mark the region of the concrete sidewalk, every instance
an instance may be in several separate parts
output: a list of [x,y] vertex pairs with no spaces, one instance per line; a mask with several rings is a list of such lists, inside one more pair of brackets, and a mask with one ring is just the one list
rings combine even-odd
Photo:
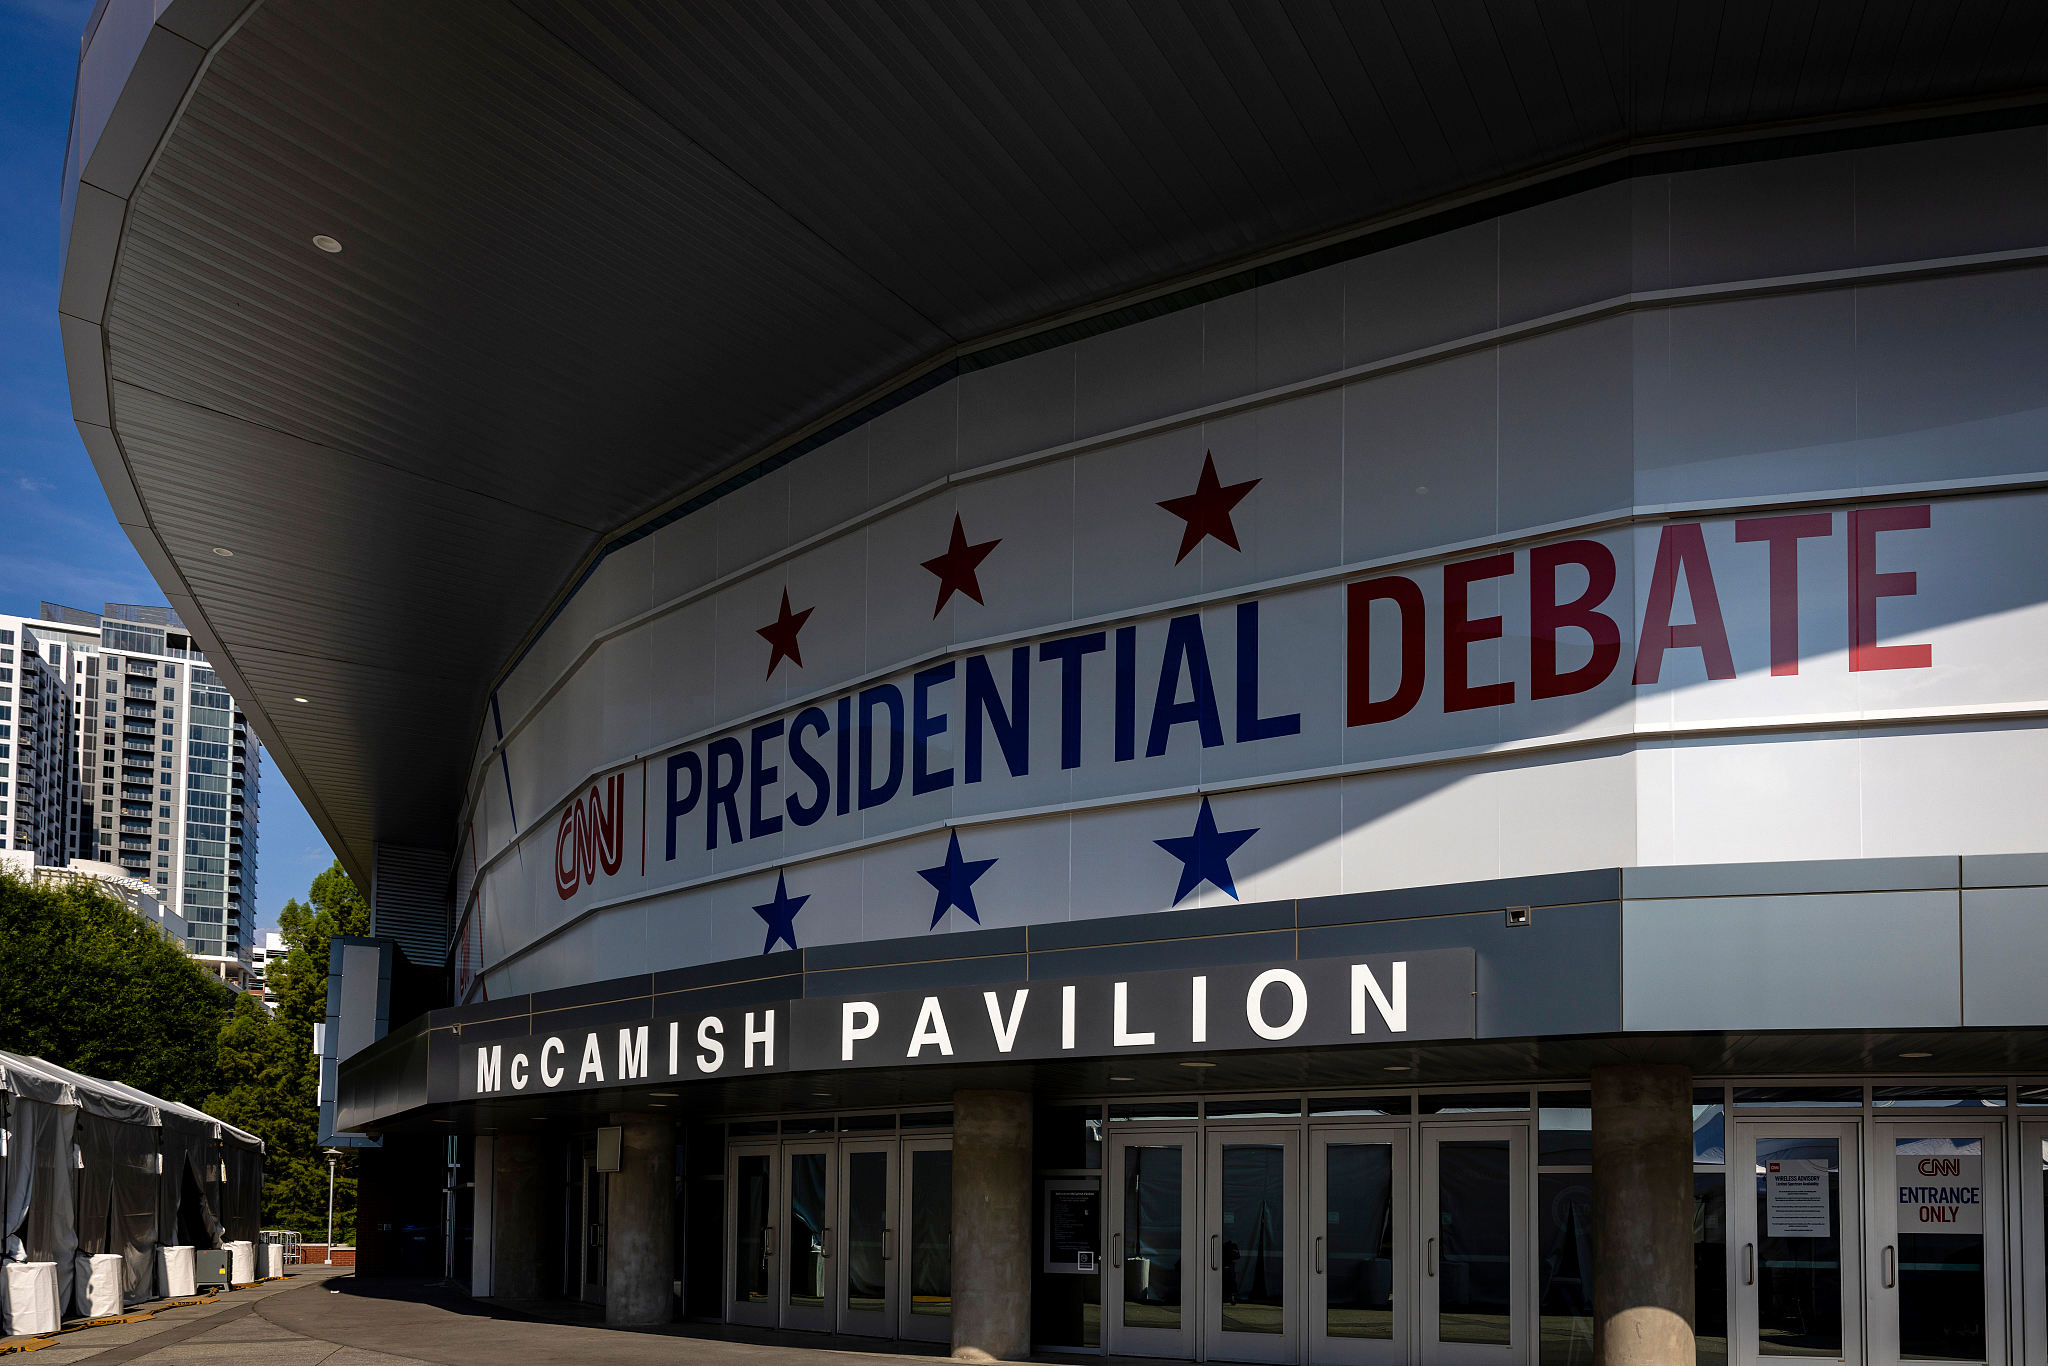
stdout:
[[162,1311],[147,1321],[76,1330],[16,1359],[26,1366],[122,1366],[228,1366],[243,1363],[277,1366],[550,1366],[554,1363],[690,1363],[694,1366],[785,1366],[830,1351],[854,1360],[928,1363],[945,1348],[872,1343],[865,1340],[688,1325],[629,1331],[549,1320],[413,1281],[362,1281],[343,1268],[308,1267],[286,1280],[224,1295],[216,1303]]
[[314,1266],[294,1269],[287,1278],[219,1295],[212,1303],[159,1308],[151,1317],[131,1322],[76,1329],[50,1338],[30,1340],[11,1338],[3,1340],[10,1349],[0,1360],[32,1366],[62,1366],[87,1361],[109,1366],[132,1361],[169,1361],[234,1360],[204,1348],[175,1355],[185,1343],[231,1341],[238,1326],[254,1320],[257,1309],[268,1300],[295,1290],[310,1289],[338,1275],[338,1269]]

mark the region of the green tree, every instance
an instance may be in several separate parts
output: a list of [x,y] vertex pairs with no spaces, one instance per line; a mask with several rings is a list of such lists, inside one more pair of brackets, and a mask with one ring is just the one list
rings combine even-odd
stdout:
[[[276,997],[276,1012],[238,1010],[220,1036],[220,1093],[213,1098],[213,1112],[266,1140],[265,1225],[293,1229],[313,1238],[326,1236],[327,1164],[318,1140],[318,1058],[313,1049],[313,1028],[325,1019],[329,939],[369,933],[369,907],[338,861],[313,880],[306,903],[289,900],[278,918],[287,951],[270,969],[269,983]],[[335,1231],[338,1242],[352,1240],[355,1202],[352,1155],[342,1158],[335,1194]]]
[[215,1088],[221,1028],[234,1009],[237,995],[122,903],[88,886],[34,884],[0,873],[0,1048],[50,1061],[88,1075],[115,1080],[171,1100],[199,1106]]

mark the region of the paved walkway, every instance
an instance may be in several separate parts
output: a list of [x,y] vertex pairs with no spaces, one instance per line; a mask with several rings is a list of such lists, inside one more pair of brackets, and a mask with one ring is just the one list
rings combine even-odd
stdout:
[[943,1347],[908,1356],[861,1340],[682,1325],[636,1332],[545,1320],[412,1282],[359,1281],[349,1269],[310,1267],[285,1280],[221,1296],[215,1304],[166,1309],[147,1321],[83,1329],[62,1335],[30,1354],[0,1357],[5,1366],[125,1366],[256,1366],[534,1366],[689,1362],[693,1366],[792,1366],[824,1350],[854,1363],[930,1363]]

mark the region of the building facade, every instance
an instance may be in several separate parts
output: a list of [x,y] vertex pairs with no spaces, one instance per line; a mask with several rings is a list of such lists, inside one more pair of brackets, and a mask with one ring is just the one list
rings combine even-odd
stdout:
[[[620,1325],[683,1321],[947,1344],[965,1360],[1044,1353],[1289,1364],[2048,1362],[2048,541],[2048,83],[1994,7],[1921,42],[1818,16],[1797,40],[1753,6],[1715,40],[1653,6],[1573,27],[1559,7],[1421,5],[1422,31],[1299,5],[1097,17],[967,6],[970,17],[639,19],[600,4],[474,33],[377,5],[377,32],[279,0],[226,24],[151,21],[207,55],[179,109],[119,135],[159,150],[147,177],[80,140],[80,333],[81,428],[118,506],[151,504],[159,550],[372,904],[372,936],[331,945],[322,1134],[376,1146],[360,1155],[365,1264],[465,1279],[475,1295],[580,1302]],[[149,471],[190,466],[257,452],[377,529],[372,550],[296,583],[289,607],[240,565],[279,552],[300,482],[250,526],[194,522]],[[400,125],[418,72],[435,73],[451,135],[420,149],[322,126],[300,85],[337,85]],[[520,214],[458,260],[443,182],[481,192],[471,155],[515,178]],[[337,642],[364,618],[389,623],[393,675],[323,697]],[[113,343],[139,326],[188,341],[205,374],[160,374]],[[165,301],[191,270],[249,306],[205,311]],[[260,150],[288,124],[303,182]],[[100,232],[122,241],[121,271],[91,275]],[[258,644],[251,622],[302,633],[289,652]],[[438,436],[454,430],[491,448],[475,465]],[[510,277],[531,314],[486,307]],[[475,307],[503,326],[443,333]]]
[[65,661],[67,646],[61,636],[46,640],[35,624],[22,618],[0,617],[0,746],[0,766],[9,790],[0,795],[6,809],[0,813],[0,846],[30,854],[37,863],[61,863],[66,855],[66,814],[71,805],[72,759],[66,740],[73,723]]
[[180,945],[238,988],[251,972],[260,810],[260,741],[173,611],[144,605],[108,604],[101,614],[45,603],[38,619],[0,618],[0,629],[19,639],[17,668],[12,848],[33,850],[37,864],[58,867],[77,860],[117,865],[122,875],[144,885],[182,930]]

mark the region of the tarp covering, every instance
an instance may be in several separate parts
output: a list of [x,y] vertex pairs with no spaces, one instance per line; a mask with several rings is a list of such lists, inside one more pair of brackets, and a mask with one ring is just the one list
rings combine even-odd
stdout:
[[72,1292],[73,1256],[76,1245],[76,1190],[73,1140],[77,1110],[74,1105],[50,1103],[16,1094],[10,1098],[8,1122],[9,1165],[4,1215],[0,1215],[0,1256],[13,1261],[49,1261],[57,1264],[60,1303],[68,1303]]
[[0,1052],[0,1113],[6,1136],[0,1167],[0,1260],[55,1262],[61,1303],[72,1312],[84,1312],[90,1257],[107,1252],[121,1257],[124,1298],[131,1304],[163,1292],[155,1283],[156,1250],[163,1245],[221,1246],[230,1239],[260,1237],[263,1161],[262,1141],[195,1109],[37,1060]]

